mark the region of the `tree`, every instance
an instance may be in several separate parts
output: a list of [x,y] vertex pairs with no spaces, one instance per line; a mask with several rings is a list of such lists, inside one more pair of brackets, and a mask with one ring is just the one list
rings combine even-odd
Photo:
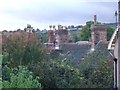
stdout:
[[109,56],[108,53],[107,49],[105,45],[99,45],[99,46],[94,52],[87,55],[86,56],[84,59],[80,64],[81,72],[83,74],[85,81],[84,79],[85,83],[84,86],[90,88],[88,87],[95,88],[113,88],[113,62]]
[[[92,21],[89,21],[85,23],[87,24],[82,28],[81,34],[80,32],[80,40],[85,41],[89,41],[91,37],[91,33],[90,28],[93,23],[94,25],[94,22]],[[107,27],[107,40],[109,41],[114,31],[114,29],[112,27],[108,26]],[[97,22],[97,25],[100,25],[101,23],[102,22]]]
[[84,26],[80,34],[80,40],[83,41],[89,41],[89,40],[91,36],[91,34],[90,29],[86,26]]
[[[95,23],[92,21],[87,21],[86,24],[86,28],[87,26],[90,30],[91,25]],[[99,23],[98,21],[97,24]]]
[[38,80],[39,78],[35,76],[34,76],[32,72],[30,72],[27,68],[23,66],[19,66],[18,68],[14,68],[10,69],[10,68],[6,66],[6,68],[7,68],[11,71],[9,72],[5,72],[8,73],[10,75],[9,79],[6,79],[6,81],[3,77],[2,88],[37,88],[41,89],[41,82],[40,84]]
[[45,33],[41,35],[42,41],[43,43],[47,43],[48,41],[48,33]]
[[82,30],[80,34],[80,40],[85,41],[89,41],[91,37],[91,35],[90,28],[93,23],[94,25],[94,22],[92,21],[89,21],[85,23],[87,24],[82,28]]
[[114,31],[114,29],[112,27],[108,26],[107,27],[107,40],[109,41],[111,38]]
[[80,35],[79,37],[80,32],[71,32],[70,39],[72,39],[73,43],[74,42],[80,41]]
[[80,69],[76,67],[76,64],[71,60],[64,56],[60,56],[58,57],[53,59],[47,60],[45,60],[41,63],[32,64],[29,66],[30,70],[31,70],[37,75],[40,77],[41,84],[44,85],[45,88],[80,88],[84,87],[84,78],[81,72],[80,73]]
[[71,25],[71,28],[74,28],[74,25]]
[[[4,51],[3,53],[7,52],[6,53],[8,54],[8,58],[7,58],[9,62],[14,63],[11,65],[15,66],[22,65],[27,65],[28,63],[35,62],[37,63],[38,61],[43,59],[44,56],[46,51],[44,46],[43,46],[41,42],[34,34],[35,33],[30,34],[26,32],[18,32],[14,33],[10,36],[7,39],[6,37],[6,41],[7,42],[3,43],[3,51]],[[3,59],[4,61],[4,58]]]

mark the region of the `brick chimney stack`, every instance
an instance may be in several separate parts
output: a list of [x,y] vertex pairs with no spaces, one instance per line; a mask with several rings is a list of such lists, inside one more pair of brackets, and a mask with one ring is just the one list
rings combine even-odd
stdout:
[[62,25],[58,25],[58,30],[62,30],[63,28],[63,26]]
[[53,30],[49,30],[48,33],[49,40],[48,43],[53,43],[54,41],[54,31]]
[[90,28],[91,30],[91,38],[93,45],[92,43],[92,48],[95,48],[96,45],[101,42],[101,43],[106,44],[107,42],[107,30],[105,25],[104,24],[102,25],[98,25],[97,22],[97,17],[98,16],[94,15],[94,24],[90,26],[92,27]]
[[97,24],[97,17],[98,16],[94,15],[94,24]]

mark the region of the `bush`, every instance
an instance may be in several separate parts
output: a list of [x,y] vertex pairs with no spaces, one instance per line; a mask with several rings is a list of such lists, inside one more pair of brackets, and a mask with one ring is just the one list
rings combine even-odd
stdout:
[[30,69],[37,75],[39,75],[42,85],[44,85],[45,88],[78,88],[82,87],[82,83],[84,87],[84,78],[82,74],[78,68],[77,68],[75,63],[67,58],[63,57],[59,57],[56,59],[51,59],[47,61],[48,60],[41,62],[43,63],[34,64],[30,65]]
[[9,74],[10,74],[10,75],[9,79],[3,80],[3,84],[2,82],[3,88],[40,88],[41,90],[41,85],[38,80],[38,77],[35,77],[32,72],[28,71],[26,67],[20,66],[17,68],[12,68]]
[[84,80],[85,82],[84,87],[90,88],[88,87],[95,88],[112,88],[113,86],[113,65],[114,65],[112,60],[111,59],[108,54],[107,49],[104,45],[99,45],[101,46],[96,49],[98,50],[96,50],[92,53],[88,54],[80,64],[80,68],[81,72],[84,76]]
[[[29,33],[25,32],[16,32],[18,33],[14,33],[6,38],[5,42],[6,41],[7,42],[2,43],[3,45],[3,55],[4,53],[6,54],[7,52],[7,57],[5,57],[5,61],[8,61],[11,66],[12,67],[16,67],[20,65],[23,66],[21,65],[27,66],[29,63],[38,62],[38,61],[43,59],[44,56],[45,58],[45,52],[46,52],[45,48],[41,42],[41,40],[37,38],[38,37],[34,34],[33,33],[31,37],[29,37]],[[3,58],[4,60],[4,57]],[[9,60],[6,60],[7,59]]]

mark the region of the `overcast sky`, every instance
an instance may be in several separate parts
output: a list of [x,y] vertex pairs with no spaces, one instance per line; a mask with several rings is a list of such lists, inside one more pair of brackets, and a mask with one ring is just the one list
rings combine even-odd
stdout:
[[76,25],[85,24],[86,21],[93,20],[93,15],[97,15],[97,20],[101,22],[115,22],[115,18],[114,13],[117,9],[117,2],[114,2],[117,0],[100,0],[102,2],[97,2],[98,0],[0,0],[0,31],[5,29],[8,30],[14,30],[19,29],[17,28],[23,29],[25,28],[27,24],[31,24],[36,30],[36,28],[43,29],[48,29],[49,27],[49,25],[59,25],[57,24],[66,25]]

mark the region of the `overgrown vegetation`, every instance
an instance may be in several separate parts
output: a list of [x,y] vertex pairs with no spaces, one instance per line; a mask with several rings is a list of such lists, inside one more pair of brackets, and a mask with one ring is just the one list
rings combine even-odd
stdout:
[[82,74],[84,75],[86,85],[85,83],[85,87],[98,88],[109,88],[107,87],[112,88],[113,86],[113,62],[109,56],[108,53],[106,46],[107,45],[101,45],[92,53],[88,54],[80,64],[80,68],[83,68],[81,69],[80,69]]
[[43,58],[45,54],[44,54],[45,52],[43,51],[45,51],[41,44],[39,39],[34,35],[30,35],[25,32],[18,32],[13,34],[8,37],[3,36],[4,43],[2,43],[3,45],[3,50],[2,55],[3,53],[2,70],[3,86],[3,88],[37,88],[41,89],[41,85],[39,79],[34,76],[31,72],[27,70],[28,64],[30,64],[36,62],[36,63],[41,62],[39,61],[46,58]]
[[[94,22],[93,21],[89,21],[87,22],[86,23],[86,24],[83,28],[80,34],[80,40],[85,41],[90,41],[91,39],[91,32],[90,28],[93,23],[94,25]],[[106,26],[107,30],[107,40],[109,41],[114,31],[114,29],[112,27],[108,26]],[[97,24],[102,24],[99,22],[97,22]]]
[[[17,68],[12,68],[10,69],[9,67],[5,66],[3,68],[3,75],[5,75],[5,74],[7,75],[3,77],[3,81],[2,86],[4,88],[40,88],[41,90],[41,85],[38,80],[40,78],[35,76],[34,76],[32,72],[28,71],[26,67],[22,66],[16,67]],[[5,77],[9,76],[8,77],[8,78]]]
[[103,88],[107,88],[105,87],[111,88],[113,84],[113,65],[105,51],[107,50],[104,48],[98,48],[95,52],[88,54],[80,64],[75,63],[74,61],[69,59],[67,56],[61,55],[59,57],[55,58],[50,58],[50,57],[47,50],[43,45],[41,42],[41,40],[34,35],[29,37],[28,33],[22,32],[18,32],[20,33],[15,33],[12,35],[8,37],[4,37],[3,50],[2,56],[3,54],[3,60],[2,64],[3,68],[2,67],[3,88],[41,88],[89,88],[87,87],[92,88],[96,87]]

